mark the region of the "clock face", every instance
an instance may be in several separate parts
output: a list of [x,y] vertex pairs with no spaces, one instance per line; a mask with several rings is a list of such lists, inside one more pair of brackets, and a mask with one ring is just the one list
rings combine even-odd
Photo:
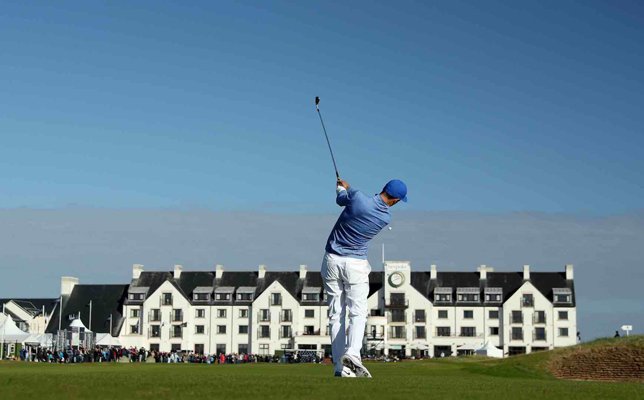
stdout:
[[395,287],[399,287],[403,284],[405,280],[405,276],[400,272],[395,272],[389,275],[389,282],[391,286]]

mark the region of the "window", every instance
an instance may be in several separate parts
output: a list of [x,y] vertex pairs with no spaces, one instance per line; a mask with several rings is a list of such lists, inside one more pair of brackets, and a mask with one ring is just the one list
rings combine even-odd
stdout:
[[539,341],[545,341],[546,339],[546,332],[545,328],[539,327],[541,328],[535,328],[535,336],[534,340]]
[[249,313],[248,315],[249,310],[247,309],[240,309],[239,312],[239,318],[248,318]]
[[159,352],[160,348],[160,344],[156,343],[157,344],[150,344],[149,347],[151,352]]
[[523,294],[522,299],[522,306],[525,307],[533,307],[534,305],[534,299],[532,294]]
[[217,318],[226,318],[226,309],[217,309]]
[[450,302],[451,300],[451,295],[449,294],[436,294],[435,297],[435,301],[444,302]]
[[182,322],[183,320],[183,314],[181,309],[173,309],[172,317],[172,321],[175,322]]
[[215,299],[218,301],[230,301],[231,299],[231,294],[229,293],[216,293],[215,295]]
[[260,344],[259,347],[259,354],[262,355],[269,355],[269,345],[267,344]]
[[426,310],[415,310],[415,322],[418,323],[422,323],[426,322],[425,311]]
[[473,319],[473,310],[464,310],[464,313],[463,318],[466,319]]
[[151,327],[150,336],[153,338],[160,338],[160,326],[158,325],[152,325]]
[[196,309],[196,318],[205,318],[205,309]]
[[499,311],[497,310],[489,310],[489,319],[499,319]]
[[153,322],[157,322],[161,320],[161,318],[160,309],[152,309],[150,313],[150,321]]
[[315,318],[315,310],[313,309],[305,309],[305,318]]
[[561,320],[568,320],[568,311],[558,311],[558,319]]
[[173,343],[172,345],[171,343],[171,351],[174,352],[179,352],[181,349],[181,344],[177,343]]
[[518,327],[513,327],[511,332],[512,340],[523,340],[523,332],[522,328]]
[[539,324],[545,324],[546,322],[546,320],[545,311],[536,311],[534,317],[534,323]]
[[521,311],[512,311],[511,318],[511,323],[516,324],[524,323],[523,322],[523,315]]
[[252,301],[253,299],[253,294],[251,293],[238,293],[237,295],[237,299],[240,301]]
[[570,295],[556,295],[555,298],[555,302],[562,303],[569,303],[570,301]]
[[319,294],[315,293],[306,293],[304,294],[303,295],[303,300],[306,301],[319,301]]
[[436,336],[441,337],[447,337],[451,336],[451,328],[449,327],[437,327]]
[[205,332],[205,326],[203,325],[196,325],[195,328],[195,333],[198,334],[204,334]]
[[162,296],[162,305],[172,305],[172,293],[163,293]]
[[281,334],[280,338],[289,338],[292,336],[291,333],[291,326],[289,325],[282,325],[281,328],[280,334]]
[[144,294],[142,293],[130,293],[129,295],[129,299],[135,301],[143,301],[144,299]]
[[201,355],[205,354],[204,353],[204,344],[195,344],[195,353]]
[[269,322],[270,320],[270,311],[267,309],[261,309],[259,313],[259,318],[260,322]]
[[226,354],[226,344],[217,344],[216,346],[216,350],[217,354]]
[[290,309],[283,309],[281,315],[281,322],[292,322],[292,313]]
[[464,337],[475,337],[476,335],[476,328],[474,327],[461,327],[461,336]]
[[226,334],[226,325],[218,325],[217,328],[217,334]]
[[133,318],[139,318],[140,314],[140,309],[130,309],[130,317]]
[[270,326],[266,325],[263,325],[259,327],[259,337],[262,338],[270,338]]
[[371,309],[370,315],[373,316],[384,316],[384,312],[379,309]]
[[438,318],[441,319],[447,319],[448,317],[448,310],[438,310]]
[[314,327],[315,326],[305,326],[304,329],[304,335],[313,335],[315,334]]
[[396,339],[404,339],[405,337],[405,327],[401,326],[393,326],[395,327],[391,327],[391,338]]
[[425,326],[416,326],[415,329],[415,338],[418,339],[425,339],[426,337],[426,333]]
[[501,302],[501,294],[486,294],[486,302]]
[[239,329],[238,333],[241,334],[248,334],[248,325],[239,325]]
[[272,293],[270,298],[271,300],[270,306],[280,306],[282,303],[281,293]]
[[391,315],[390,322],[398,323],[399,322],[406,322],[405,310],[401,309],[392,309],[391,311]]
[[208,301],[210,298],[210,294],[208,293],[195,293],[194,296],[194,300],[197,301]]
[[247,344],[239,344],[238,347],[238,354],[248,354],[249,352],[249,345]]
[[285,350],[289,349],[291,346],[288,344],[280,344],[280,349]]
[[560,328],[558,330],[560,338],[561,337],[568,337],[568,328]]
[[139,325],[137,324],[130,326],[130,334],[137,335],[139,334]]
[[171,337],[174,338],[181,338],[182,336],[182,326],[180,325],[174,325],[173,324],[171,333],[172,333]]
[[490,327],[490,336],[498,336],[499,334],[499,327]]
[[477,294],[458,294],[458,301],[463,302],[477,302],[479,301],[478,297],[480,296]]

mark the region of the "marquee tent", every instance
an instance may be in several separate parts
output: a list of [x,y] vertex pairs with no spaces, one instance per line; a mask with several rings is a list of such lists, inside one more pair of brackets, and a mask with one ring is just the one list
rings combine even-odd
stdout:
[[8,314],[4,322],[0,327],[0,359],[5,357],[5,343],[21,343],[31,335],[23,331],[18,328],[11,317]]
[[122,347],[122,345],[118,339],[113,337],[108,333],[99,333],[101,334],[96,334],[96,345],[99,346],[118,347]]
[[495,346],[493,345],[489,342],[487,342],[483,347],[475,351],[477,355],[482,355],[490,357],[499,358],[503,358],[503,350],[499,349]]

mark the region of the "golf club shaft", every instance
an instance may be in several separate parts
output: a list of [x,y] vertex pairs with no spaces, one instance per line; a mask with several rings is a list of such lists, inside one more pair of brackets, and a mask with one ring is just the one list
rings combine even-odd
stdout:
[[340,180],[340,177],[338,172],[336,163],[332,150],[326,129],[320,112],[319,107],[316,107],[324,132],[328,146],[332,159],[337,179]]

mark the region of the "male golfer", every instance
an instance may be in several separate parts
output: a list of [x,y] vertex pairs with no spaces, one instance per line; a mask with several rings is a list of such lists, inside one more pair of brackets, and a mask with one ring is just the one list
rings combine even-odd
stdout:
[[[401,201],[407,202],[407,187],[401,180],[390,180],[380,194],[370,197],[351,187],[347,182],[339,180],[337,184],[337,194],[336,203],[345,208],[336,223],[327,241],[326,251],[321,270],[328,299],[330,327],[335,376],[346,377],[371,377],[371,373],[362,365],[360,354],[368,312],[367,301],[369,290],[369,275],[371,268],[367,260],[367,254],[370,242],[391,220],[389,208]],[[348,338],[346,334],[345,323],[348,308],[349,318]]]

